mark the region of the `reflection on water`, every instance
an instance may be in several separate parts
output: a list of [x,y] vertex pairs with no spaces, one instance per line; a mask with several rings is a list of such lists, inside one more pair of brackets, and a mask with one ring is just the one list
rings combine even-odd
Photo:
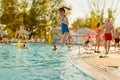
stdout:
[[8,45],[0,44],[0,60],[1,64],[0,65],[0,80],[95,80],[86,74],[81,71],[77,69],[73,66],[72,65],[68,60],[66,56],[67,54],[67,50],[68,50],[66,46],[59,46],[59,49],[56,51],[52,51],[52,47],[51,45],[35,44],[31,44],[27,45],[31,48],[29,50],[25,49],[17,49],[17,48],[16,44]]

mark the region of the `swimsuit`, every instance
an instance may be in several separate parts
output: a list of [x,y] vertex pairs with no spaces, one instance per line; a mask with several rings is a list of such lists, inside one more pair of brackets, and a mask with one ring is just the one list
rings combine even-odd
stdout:
[[115,43],[119,43],[120,39],[119,38],[115,38]]
[[104,35],[105,41],[110,40],[112,40],[112,34],[110,33],[105,33]]
[[[98,29],[98,35],[97,33],[96,38],[100,38],[100,35],[102,31],[101,29]],[[97,32],[97,29],[96,30]]]
[[64,32],[69,32],[68,26],[64,21],[65,15],[61,20],[61,26],[62,34],[66,33]]

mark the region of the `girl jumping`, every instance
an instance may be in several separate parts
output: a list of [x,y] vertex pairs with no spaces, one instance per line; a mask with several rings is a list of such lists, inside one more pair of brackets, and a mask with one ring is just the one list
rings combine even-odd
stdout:
[[65,44],[67,37],[68,39],[69,33],[68,24],[69,24],[67,16],[66,18],[65,9],[70,10],[72,9],[66,7],[62,7],[61,9],[60,7],[58,11],[61,18],[60,22],[61,24],[62,36],[63,34],[61,41],[64,45]]

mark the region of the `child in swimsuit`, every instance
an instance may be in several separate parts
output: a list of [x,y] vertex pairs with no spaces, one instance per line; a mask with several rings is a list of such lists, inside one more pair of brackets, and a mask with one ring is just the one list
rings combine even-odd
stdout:
[[63,44],[65,44],[67,37],[68,39],[69,34],[68,23],[69,25],[68,20],[65,14],[65,9],[71,10],[70,9],[66,7],[61,7],[63,8],[59,8],[59,14],[61,17],[61,27],[62,33],[63,37],[62,35],[62,40],[61,40]]
[[118,45],[118,49],[119,48],[120,36],[120,31],[119,33],[118,29],[116,29],[114,34],[115,46],[115,50]]

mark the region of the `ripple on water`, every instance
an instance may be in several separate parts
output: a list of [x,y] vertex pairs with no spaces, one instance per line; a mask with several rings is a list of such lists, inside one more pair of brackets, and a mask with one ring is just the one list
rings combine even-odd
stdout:
[[17,49],[17,45],[15,44],[10,45],[6,45],[0,44],[0,63],[1,61],[0,68],[0,79],[3,80],[95,80],[95,79],[91,77],[79,70],[74,67],[69,61],[66,56],[67,54],[67,47],[65,46],[57,46],[59,47],[57,51],[52,51],[52,47],[51,45],[37,44],[27,44],[30,48],[29,50],[23,49]]

